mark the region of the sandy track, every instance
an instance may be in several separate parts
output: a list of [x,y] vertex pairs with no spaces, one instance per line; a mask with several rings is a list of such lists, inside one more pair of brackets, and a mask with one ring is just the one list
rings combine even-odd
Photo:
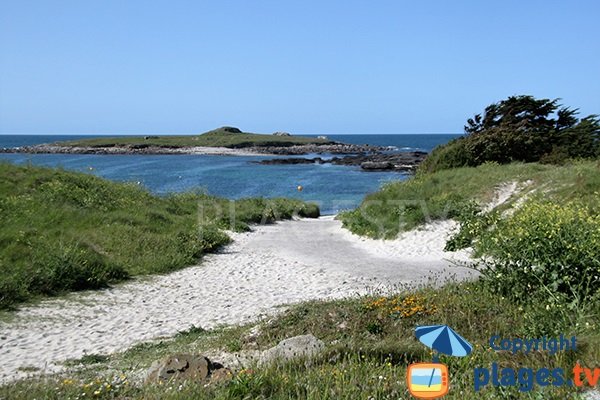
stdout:
[[254,233],[234,234],[234,242],[219,253],[206,256],[200,266],[190,267],[171,274],[133,281],[107,290],[72,294],[65,298],[48,300],[21,309],[8,321],[0,322],[0,381],[8,381],[25,375],[17,368],[34,366],[48,372],[59,370],[63,360],[93,353],[107,353],[121,350],[141,341],[172,335],[193,325],[210,328],[220,324],[242,323],[277,311],[281,305],[319,298],[339,298],[365,292],[375,287],[384,288],[400,284],[415,284],[435,275],[440,283],[451,274],[464,279],[473,271],[452,265],[448,258],[466,259],[465,253],[444,253],[442,249],[446,238],[454,226],[450,221],[429,225],[423,230],[410,232],[395,241],[380,241],[360,239],[344,230],[338,221],[326,217],[315,220],[289,221],[255,228]]

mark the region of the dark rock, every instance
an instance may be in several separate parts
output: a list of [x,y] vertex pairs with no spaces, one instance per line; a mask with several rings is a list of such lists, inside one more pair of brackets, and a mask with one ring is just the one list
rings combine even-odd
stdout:
[[154,363],[150,368],[146,378],[147,383],[163,381],[168,381],[178,379],[191,379],[200,381],[204,380],[208,377],[209,373],[210,360],[203,356],[188,354],[174,354],[166,357]]
[[132,145],[128,145],[128,149],[129,148],[133,150],[146,149],[150,147],[150,145],[146,144],[130,144]]
[[389,170],[394,169],[394,164],[388,161],[365,161],[360,164],[360,167],[365,170]]
[[256,163],[268,165],[285,165],[302,164],[306,164],[323,163],[323,161],[320,157],[314,158],[308,158],[297,157],[293,158],[280,158],[264,160],[256,162]]
[[311,158],[278,158],[259,161],[257,163],[269,165],[280,164],[284,165],[322,163],[329,163],[337,165],[355,166],[359,166],[366,171],[372,171],[387,170],[405,172],[410,172],[423,161],[427,153],[421,152],[401,152],[399,153],[385,154],[377,153],[353,155],[341,157],[334,157],[330,159],[322,159],[321,157]]
[[260,153],[282,155],[294,155],[317,154],[327,153],[334,154],[359,154],[383,151],[385,147],[349,144],[330,142],[331,143],[315,144],[293,145],[277,145],[255,146],[250,149],[256,152]]
[[233,375],[230,369],[217,362],[211,362],[206,356],[180,353],[167,356],[153,363],[148,371],[145,382],[150,383],[164,382],[175,380],[190,380],[199,381],[222,382],[230,379]]

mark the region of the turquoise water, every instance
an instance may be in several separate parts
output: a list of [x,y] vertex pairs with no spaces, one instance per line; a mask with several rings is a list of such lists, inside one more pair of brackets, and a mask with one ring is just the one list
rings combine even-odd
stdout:
[[[259,196],[268,197],[293,197],[318,203],[324,214],[333,214],[339,211],[356,207],[367,193],[375,191],[383,184],[390,181],[406,179],[406,175],[395,172],[364,172],[358,167],[338,166],[329,164],[321,165],[259,165],[251,162],[272,157],[268,156],[145,155],[74,155],[52,154],[0,154],[0,160],[5,160],[19,164],[28,163],[90,173],[116,181],[138,182],[157,194],[198,190],[211,194],[234,199]],[[448,141],[457,135],[329,135],[331,139],[350,143],[392,146],[405,150],[415,149],[428,151],[437,145]],[[79,138],[83,136],[62,136],[0,135],[0,147],[14,147]],[[300,193],[296,189],[300,184],[305,189]]]

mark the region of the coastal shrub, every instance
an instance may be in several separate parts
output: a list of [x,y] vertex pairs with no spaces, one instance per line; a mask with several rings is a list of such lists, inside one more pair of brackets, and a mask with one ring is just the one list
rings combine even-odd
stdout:
[[368,195],[357,209],[345,212],[339,215],[344,227],[356,234],[376,238],[394,238],[399,232],[411,229],[425,222],[440,219],[452,218],[459,214],[466,201],[464,195],[458,192],[445,192],[441,189],[444,185],[435,177],[420,176],[403,182],[387,184],[378,192]]
[[41,243],[39,247],[32,251],[30,269],[28,275],[29,280],[28,291],[43,294],[54,294],[61,291],[92,289],[104,287],[115,281],[125,279],[128,274],[122,267],[114,265],[92,249],[80,243],[59,243],[53,248],[48,248]]
[[564,163],[565,159],[594,158],[600,156],[600,121],[595,114],[581,119],[577,118],[577,110],[562,106],[557,99],[537,99],[532,96],[519,95],[510,97],[486,107],[484,112],[469,119],[464,127],[465,135],[434,149],[419,167],[421,172],[432,172],[444,169],[480,165],[487,162],[509,163],[515,161],[532,162],[539,161]]
[[136,184],[116,183],[90,175],[54,169],[0,163],[0,306],[1,310],[38,295],[52,295],[67,291],[100,288],[134,275],[169,272],[197,262],[203,254],[213,251],[231,240],[223,229],[247,230],[250,223],[270,222],[294,216],[318,216],[318,207],[294,199],[248,199],[233,201],[195,192],[158,197]]
[[297,199],[279,198],[246,198],[235,200],[230,200],[202,194],[197,197],[197,208],[198,220],[203,224],[216,222],[221,228],[236,231],[245,231],[249,230],[249,224],[258,224],[271,223],[281,219],[289,219],[293,217],[298,217],[317,218],[321,214],[318,205],[311,203],[307,203]]
[[[342,222],[344,227],[356,234],[376,238],[394,238],[400,232],[412,229],[426,222],[451,218],[459,219],[474,211],[475,203],[477,199],[493,193],[495,186],[508,181],[522,181],[533,178],[539,178],[544,181],[550,177],[549,173],[556,176],[564,171],[551,171],[552,167],[535,164],[514,163],[510,165],[502,166],[496,163],[486,163],[475,168],[469,167],[444,170],[429,174],[421,173],[407,180],[388,183],[377,192],[367,195],[358,209],[341,213],[338,217]],[[568,171],[568,176],[560,177],[561,181],[570,178],[573,171]],[[587,163],[584,172],[588,174],[592,164]]]
[[26,263],[19,260],[11,262],[4,259],[0,265],[0,309],[25,300],[33,294],[51,295],[66,291],[71,291],[106,287],[109,283],[128,278],[128,274],[123,268],[112,263],[90,248],[80,243],[63,243],[46,240],[42,238],[31,242],[31,247],[21,254],[7,252],[13,257],[28,256]]
[[[394,238],[400,232],[412,229],[430,221],[451,218],[461,220],[473,213],[474,202],[484,204],[491,200],[499,185],[509,182],[528,182],[525,191],[543,191],[546,197],[555,201],[572,201],[576,199],[589,207],[593,212],[600,212],[600,204],[597,199],[600,192],[600,161],[582,160],[571,162],[562,166],[518,162],[502,165],[490,162],[474,167],[466,167],[442,170],[434,173],[420,173],[408,180],[386,183],[380,190],[365,197],[359,208],[340,213],[337,218],[341,220],[345,228],[356,234],[376,238]],[[454,248],[468,246],[471,240],[477,233],[494,222],[495,215],[486,215],[477,221],[473,220],[469,229],[462,229],[462,238],[455,238]],[[471,234],[467,232],[476,228]]]
[[552,298],[561,293],[575,299],[596,294],[600,288],[600,216],[588,206],[576,201],[560,204],[547,201],[533,200],[526,203],[510,217],[499,220],[494,228],[483,232],[475,245],[476,252],[490,257],[489,265],[482,270],[484,282],[497,292],[518,299],[524,299],[537,292]]
[[478,238],[488,229],[498,222],[500,218],[499,212],[495,210],[488,212],[482,212],[478,204],[472,201],[467,203],[455,218],[460,224],[459,230],[446,242],[444,251],[455,251],[466,248],[472,245],[474,241]]

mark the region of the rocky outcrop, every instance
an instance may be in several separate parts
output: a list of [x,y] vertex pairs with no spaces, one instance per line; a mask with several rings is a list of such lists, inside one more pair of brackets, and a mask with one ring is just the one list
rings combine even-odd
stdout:
[[[220,360],[229,368],[234,371],[237,371],[257,365],[262,365],[269,364],[274,362],[287,361],[298,359],[305,359],[309,363],[311,358],[319,354],[325,349],[325,345],[322,341],[311,334],[292,337],[282,340],[277,345],[265,350],[249,349],[240,351],[236,353],[230,353],[217,351],[210,353],[212,357]],[[256,340],[256,334],[244,338],[244,347],[256,348]]]
[[287,132],[283,132],[279,131],[278,132],[274,132],[273,135],[276,136],[291,136],[291,134]]
[[12,148],[4,148],[0,149],[0,153],[18,153],[41,154],[109,154],[120,155],[141,154],[145,155],[156,154],[187,154],[191,153],[191,148],[189,152],[182,151],[183,148],[166,147],[152,146],[148,144],[142,144],[119,146],[96,147],[92,146],[65,146],[50,144],[43,144],[39,145]]
[[400,152],[402,153],[382,154],[370,154],[354,155],[343,157],[334,157],[330,159],[324,159],[320,157],[310,158],[295,157],[293,158],[278,158],[259,161],[258,163],[268,165],[281,164],[285,165],[304,164],[322,164],[329,163],[337,165],[359,166],[366,171],[380,171],[385,170],[405,172],[414,170],[424,159],[427,153],[423,152]]
[[219,363],[212,362],[206,357],[201,355],[185,354],[181,353],[167,356],[160,360],[153,363],[148,372],[146,378],[146,383],[153,383],[170,381],[175,380],[213,381],[222,381],[233,375],[231,371]]
[[[154,155],[167,154],[171,155],[182,154],[199,154],[199,147],[181,147],[155,146],[148,144],[122,145],[102,146],[67,146],[56,144],[41,144],[39,145],[18,147],[12,148],[0,148],[0,153],[20,153],[43,154],[127,154]],[[328,153],[335,154],[358,154],[384,151],[386,148],[375,146],[334,143],[326,144],[312,144],[281,146],[271,146],[267,145],[263,146],[249,146],[245,145],[232,147],[231,148],[243,149],[245,153],[279,155],[295,155],[318,154]]]
[[236,354],[224,353],[218,358],[228,362],[229,368],[220,363],[211,361],[207,356],[182,353],[169,355],[153,363],[147,372],[145,380],[147,384],[180,380],[190,380],[211,383],[216,383],[230,380],[234,374],[232,369],[237,371],[252,364],[266,365],[275,362],[284,362],[299,359],[309,359],[317,355],[325,349],[325,343],[311,334],[292,337],[281,341],[276,345],[264,351],[252,350]]
[[259,358],[259,364],[265,364],[277,361],[288,361],[299,358],[307,358],[315,356],[325,348],[325,343],[311,334],[305,335],[297,336],[280,341],[277,345],[267,350],[263,351]]
[[326,144],[312,144],[283,146],[267,146],[255,147],[251,148],[258,153],[282,155],[295,155],[318,154],[328,153],[333,154],[356,154],[382,152],[388,149],[380,146],[371,146],[367,144],[363,145],[339,143],[332,143]]
[[365,170],[389,170],[394,169],[394,165],[392,162],[386,161],[365,161],[360,164],[360,167]]

